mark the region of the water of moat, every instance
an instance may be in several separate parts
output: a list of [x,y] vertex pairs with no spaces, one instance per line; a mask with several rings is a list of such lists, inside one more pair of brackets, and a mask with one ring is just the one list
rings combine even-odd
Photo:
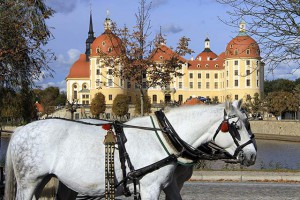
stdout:
[[[253,169],[300,169],[300,142],[273,141],[275,140],[257,140],[258,152],[257,157],[256,164],[248,168]],[[220,161],[219,162],[215,162],[207,161],[205,167],[215,169],[234,168],[239,167],[236,165],[226,164]],[[1,138],[0,164],[0,166],[3,165],[7,146],[9,141],[8,138]]]

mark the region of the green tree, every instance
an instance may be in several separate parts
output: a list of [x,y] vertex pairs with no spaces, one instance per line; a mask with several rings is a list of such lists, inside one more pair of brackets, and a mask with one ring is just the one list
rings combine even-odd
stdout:
[[59,88],[55,87],[48,87],[42,91],[41,102],[41,103],[44,108],[44,114],[48,115],[47,116],[55,111],[56,101],[59,95]]
[[129,100],[127,95],[122,94],[118,94],[115,98],[113,102],[112,110],[114,114],[115,114],[120,118],[128,113],[129,107]]
[[[143,99],[143,109],[144,113],[151,113],[151,102],[149,97],[146,93]],[[135,113],[141,114],[141,100],[140,102],[141,97],[140,95],[142,94],[138,94],[136,95],[135,106]]]
[[0,118],[4,118],[15,119],[20,118],[21,114],[22,116],[21,109],[22,111],[21,105],[21,101],[20,94],[17,94],[14,90],[8,89],[2,89],[1,94],[2,92],[3,97],[1,100],[1,104],[2,106],[0,112]]
[[269,63],[269,68],[272,72],[281,62],[288,66],[295,61],[299,66],[300,58],[300,43],[298,42],[300,34],[300,25],[299,27],[300,13],[299,0],[216,0],[219,2],[227,6],[229,5],[232,9],[227,12],[230,16],[225,23],[231,26],[238,26],[237,22],[243,19],[248,23],[247,32],[256,38],[262,48],[262,52],[264,52],[264,60]]
[[94,115],[98,119],[100,114],[105,112],[106,108],[105,100],[105,96],[100,92],[98,93],[96,93],[95,97],[92,99],[91,103],[90,110],[93,116]]
[[23,86],[30,87],[34,85],[34,81],[39,79],[45,72],[51,72],[47,59],[51,59],[53,55],[50,51],[44,47],[52,36],[46,24],[45,20],[52,16],[53,10],[46,6],[43,0],[37,0],[33,1],[29,0],[21,0],[17,1],[13,0],[2,0],[0,4],[0,69],[1,87],[8,87],[18,89]]
[[[53,10],[46,6],[43,0],[37,0],[33,1],[29,0],[21,0],[17,1],[13,0],[2,0],[0,3],[0,80],[0,88],[9,88],[14,90],[20,94],[21,104],[21,115],[27,123],[31,120],[34,110],[32,102],[33,95],[31,90],[36,80],[45,75],[51,75],[51,70],[48,64],[50,60],[54,58],[53,53],[48,49],[44,47],[51,38],[51,34],[46,24],[45,20],[51,17],[53,13]],[[0,94],[0,99],[4,98],[3,94]]]
[[287,112],[290,111],[295,112],[299,111],[300,100],[300,96],[289,92],[279,91],[281,92],[272,92],[268,94],[264,101],[264,107],[266,107],[268,112],[269,112],[276,116],[276,117],[280,117],[281,116],[283,112]]
[[293,92],[293,91],[295,88],[295,82],[290,80],[284,79],[275,79],[277,80],[265,81],[264,84],[264,92],[266,95],[271,92],[284,91],[289,92]]

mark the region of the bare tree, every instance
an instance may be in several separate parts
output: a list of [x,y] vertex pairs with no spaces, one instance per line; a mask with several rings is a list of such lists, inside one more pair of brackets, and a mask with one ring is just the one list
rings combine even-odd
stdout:
[[[162,88],[167,87],[172,80],[172,76],[183,76],[180,72],[182,61],[180,56],[193,52],[188,47],[190,39],[185,37],[181,38],[175,51],[169,55],[167,59],[160,63],[155,62],[152,58],[154,52],[159,49],[159,46],[164,40],[161,34],[153,41],[148,39],[151,34],[151,23],[150,19],[151,1],[148,5],[146,0],[140,0],[138,12],[135,14],[136,18],[136,24],[131,32],[126,26],[118,29],[115,24],[111,30],[122,40],[122,48],[117,43],[113,48],[118,55],[118,59],[107,56],[103,53],[98,54],[105,59],[105,65],[114,69],[113,74],[120,77],[124,80],[127,80],[134,84],[134,87],[138,88],[140,95],[141,116],[144,116],[143,108],[144,98],[145,94],[150,87],[158,86]],[[120,63],[123,66],[121,70],[115,67]],[[153,51],[153,46],[157,47]]]
[[220,20],[231,26],[238,26],[238,22],[243,19],[247,22],[247,31],[250,35],[255,37],[255,38],[262,48],[264,60],[269,66],[269,70],[273,71],[279,64],[290,65],[295,64],[299,67],[291,71],[291,73],[300,68],[300,26],[299,22],[300,18],[300,5],[299,0],[217,0],[219,3],[228,5],[233,9],[227,12],[230,16],[229,20]]

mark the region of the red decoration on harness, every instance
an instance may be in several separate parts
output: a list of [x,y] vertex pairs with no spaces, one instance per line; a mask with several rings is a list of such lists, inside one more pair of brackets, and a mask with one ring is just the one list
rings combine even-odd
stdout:
[[107,130],[111,130],[111,124],[103,124],[102,127],[103,129],[109,131]]
[[223,121],[221,125],[221,131],[224,132],[228,132],[229,130],[228,121]]

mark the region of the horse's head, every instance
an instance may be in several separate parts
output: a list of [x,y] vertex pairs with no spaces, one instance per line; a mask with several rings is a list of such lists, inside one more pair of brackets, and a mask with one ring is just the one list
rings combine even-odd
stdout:
[[220,129],[216,135],[214,139],[216,144],[220,145],[222,147],[230,154],[235,158],[243,165],[249,166],[254,164],[256,159],[256,153],[257,151],[256,142],[254,138],[254,135],[251,130],[249,121],[245,112],[241,110],[242,99],[241,101],[236,101],[232,103],[227,101],[225,104],[224,115],[224,119],[220,125]]

